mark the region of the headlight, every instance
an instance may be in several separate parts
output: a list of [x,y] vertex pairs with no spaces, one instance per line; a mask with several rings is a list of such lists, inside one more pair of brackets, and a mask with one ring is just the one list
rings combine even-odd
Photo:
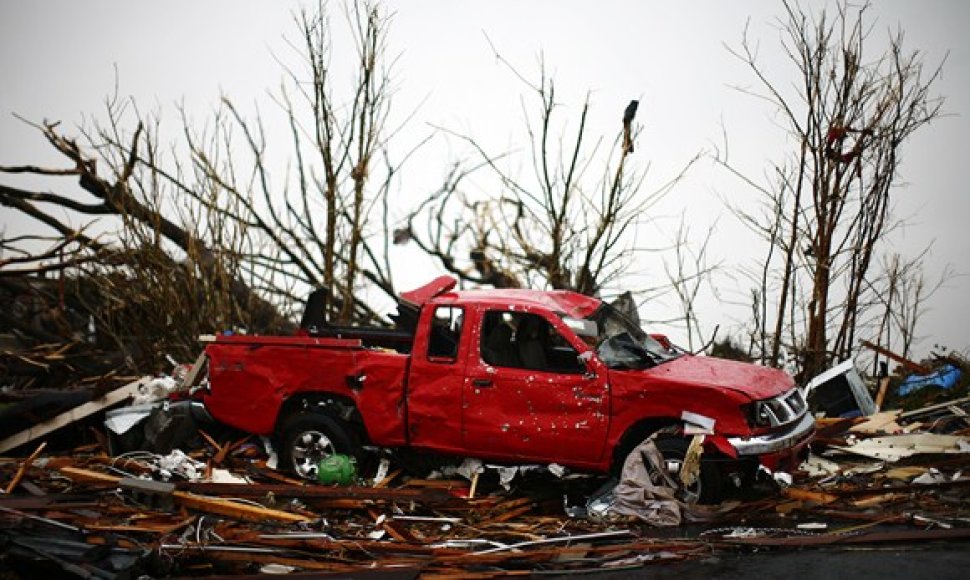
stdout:
[[772,425],[770,410],[765,402],[759,401],[754,404],[754,425],[764,427]]

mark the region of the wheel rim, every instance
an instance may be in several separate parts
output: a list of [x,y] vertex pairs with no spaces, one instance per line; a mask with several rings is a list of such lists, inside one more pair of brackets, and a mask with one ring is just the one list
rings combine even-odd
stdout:
[[303,432],[296,437],[292,445],[290,454],[295,473],[304,479],[316,479],[320,462],[337,451],[329,437],[319,431],[310,430]]
[[700,499],[702,490],[701,477],[701,473],[697,473],[697,477],[693,484],[689,486],[683,486],[680,480],[680,472],[684,463],[683,458],[673,457],[664,457],[664,466],[667,473],[680,487],[680,491],[681,499],[686,503],[690,504],[697,503]]

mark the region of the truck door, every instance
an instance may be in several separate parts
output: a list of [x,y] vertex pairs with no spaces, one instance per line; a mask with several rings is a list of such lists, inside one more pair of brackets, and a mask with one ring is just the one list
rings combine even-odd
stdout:
[[607,374],[588,374],[576,357],[583,344],[554,313],[542,313],[495,309],[484,311],[478,322],[468,359],[465,393],[463,443],[468,454],[523,462],[561,462],[575,464],[596,463],[603,452],[609,420]]
[[457,305],[442,304],[425,306],[422,311],[413,349],[408,382],[407,407],[408,435],[411,446],[440,451],[461,451],[461,420],[462,388],[469,341],[464,338],[467,333],[465,321],[466,317],[464,308]]

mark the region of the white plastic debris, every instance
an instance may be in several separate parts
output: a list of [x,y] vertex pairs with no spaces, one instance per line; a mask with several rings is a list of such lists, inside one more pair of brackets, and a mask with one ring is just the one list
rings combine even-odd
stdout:
[[911,483],[920,484],[931,484],[944,483],[950,480],[945,475],[936,468],[930,468],[927,472],[914,479]]
[[216,483],[225,483],[238,484],[242,485],[251,483],[251,481],[244,477],[238,476],[225,469],[219,468],[214,468],[212,471],[211,482]]
[[494,466],[494,468],[497,472],[499,476],[499,483],[506,491],[510,491],[510,484],[519,472],[518,468],[513,466],[509,467],[499,466]]
[[793,483],[793,477],[791,474],[784,472],[775,472],[773,475],[774,480],[781,488],[785,488],[790,487]]
[[446,475],[458,474],[470,481],[477,472],[479,474],[484,472],[484,466],[481,460],[473,458],[466,458],[460,466],[456,467],[446,467],[441,470]]
[[175,379],[169,376],[164,377],[157,377],[143,384],[138,387],[138,393],[132,399],[132,405],[143,405],[166,399],[170,393],[176,390],[177,384]]
[[566,471],[565,467],[556,463],[552,463],[547,466],[548,471],[557,477],[560,478],[564,477]]
[[196,481],[201,479],[205,470],[205,464],[188,457],[183,451],[176,449],[169,454],[158,458],[157,466],[161,474],[167,479],[172,475],[179,475],[190,481]]
[[387,458],[381,458],[377,471],[372,481],[372,486],[376,486],[386,478],[389,470],[390,462]]
[[125,433],[148,417],[156,405],[154,404],[144,404],[140,405],[134,405],[113,410],[107,412],[104,423],[105,427],[114,433],[120,435]]
[[269,437],[265,436],[261,436],[260,439],[263,444],[265,453],[267,454],[268,458],[266,462],[266,467],[274,470],[278,469],[278,464],[279,460],[278,455],[275,450]]
[[848,445],[844,446],[831,446],[831,450],[844,452],[880,460],[892,462],[917,454],[951,454],[970,453],[970,444],[965,437],[950,435],[944,435],[929,433],[893,435],[871,438],[859,441],[847,441]]
[[810,455],[807,459],[800,464],[799,470],[805,472],[812,478],[834,475],[840,471],[840,464],[816,455]]

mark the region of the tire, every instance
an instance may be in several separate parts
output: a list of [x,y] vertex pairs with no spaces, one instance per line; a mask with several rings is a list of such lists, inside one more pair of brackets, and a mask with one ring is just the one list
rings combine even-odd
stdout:
[[[717,465],[702,456],[699,476],[693,484],[681,490],[680,495],[681,499],[687,503],[714,504],[720,502],[723,496],[723,478]],[[655,441],[656,446],[666,462],[668,474],[676,481],[680,481],[679,475],[680,469],[692,439],[681,437],[671,437],[658,437]]]
[[282,428],[281,464],[283,469],[302,479],[317,481],[317,471],[320,461],[333,454],[345,454],[359,460],[360,446],[344,423],[332,417],[318,413],[301,413],[287,419]]

